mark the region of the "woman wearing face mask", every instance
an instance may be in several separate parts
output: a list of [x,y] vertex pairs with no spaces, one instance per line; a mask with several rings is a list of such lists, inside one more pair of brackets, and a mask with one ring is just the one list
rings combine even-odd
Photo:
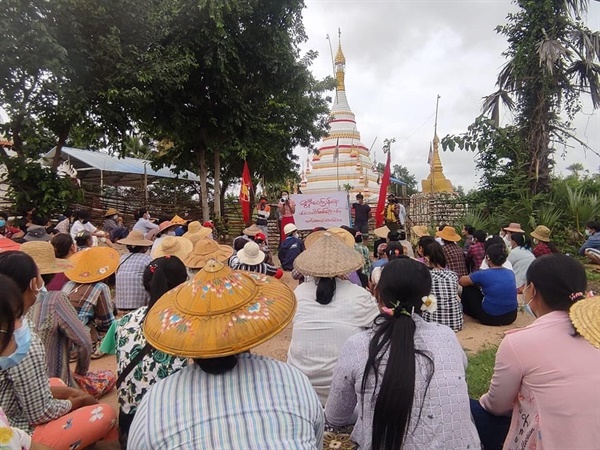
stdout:
[[145,236],[152,230],[158,230],[159,226],[150,220],[150,215],[145,207],[140,209],[136,210],[134,214],[134,218],[136,222],[132,230],[143,232],[141,233]]
[[262,231],[263,235],[268,236],[268,220],[270,216],[271,209],[268,203],[267,197],[261,194],[258,204],[256,208],[256,212],[255,216],[256,224]]
[[78,234],[83,231],[88,231],[92,235],[95,240],[95,244],[97,245],[97,238],[105,238],[106,234],[105,232],[98,229],[90,222],[90,213],[85,210],[79,210],[76,214],[76,219],[71,228],[70,233],[74,240]]
[[[35,294],[43,284],[39,275],[30,279],[25,293],[9,276],[0,275],[0,290],[4,293],[0,298],[0,349],[0,406],[8,418],[10,425],[31,433],[32,441],[44,444],[56,450],[67,450],[73,448],[86,447],[102,439],[116,438],[116,431],[114,425],[116,414],[109,405],[100,404],[91,396],[79,390],[65,386],[59,379],[47,379],[44,346],[35,333],[31,332],[28,321],[23,316],[35,299]],[[9,307],[13,314],[3,314]]]
[[504,440],[504,449],[544,448],[549,449],[596,449],[600,442],[600,354],[599,297],[586,299],[584,295],[587,283],[585,270],[579,262],[565,255],[554,254],[537,258],[528,268],[523,296],[526,308],[536,319],[530,326],[508,331],[497,352],[495,369],[489,390],[479,401],[472,400],[472,411],[485,449],[500,449]]
[[278,204],[278,210],[281,218],[280,225],[280,242],[283,242],[286,238],[286,234],[284,230],[286,225],[295,223],[293,215],[295,214],[295,202],[289,198],[289,193],[285,190],[281,192],[281,196],[280,200]]
[[103,224],[103,228],[110,238],[111,242],[115,242],[120,239],[126,238],[129,233],[129,229],[123,225],[123,221],[119,216],[119,212],[114,208],[109,208],[104,216],[105,219]]

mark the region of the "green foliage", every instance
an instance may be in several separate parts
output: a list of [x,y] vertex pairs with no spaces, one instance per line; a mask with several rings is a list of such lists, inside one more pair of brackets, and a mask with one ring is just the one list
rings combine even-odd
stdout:
[[31,205],[35,206],[38,214],[47,217],[54,213],[61,212],[69,205],[76,202],[80,202],[83,198],[82,192],[75,181],[69,178],[60,178],[48,168],[40,166],[37,162],[26,161],[22,162],[17,160],[5,176],[4,181],[9,185],[8,196],[17,209]]
[[[401,180],[407,184],[406,189],[409,196],[414,194],[418,192],[418,183],[414,174],[410,173],[409,169],[402,165],[394,165],[391,171],[391,177]],[[377,170],[382,174],[385,168],[385,163],[377,163]]]
[[474,354],[468,355],[468,366],[466,372],[466,381],[467,381],[469,397],[472,398],[479,399],[482,395],[488,391],[491,379],[494,371],[495,357],[498,348],[494,346],[492,347],[487,347]]

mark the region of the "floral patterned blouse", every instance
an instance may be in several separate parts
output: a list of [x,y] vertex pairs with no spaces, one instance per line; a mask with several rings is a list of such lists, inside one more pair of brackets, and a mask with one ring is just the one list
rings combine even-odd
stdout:
[[[152,385],[187,366],[187,359],[168,355],[158,350],[154,350],[145,356],[139,364],[127,376],[120,386],[117,386],[119,403],[122,412],[126,414],[134,414],[144,395]],[[141,325],[148,307],[144,306],[124,316],[117,321],[116,340],[117,371],[120,375],[136,355],[146,344],[146,340],[143,335]]]
[[5,414],[0,408],[0,449],[5,450],[26,450],[30,448],[31,442],[31,438],[25,431],[11,427]]

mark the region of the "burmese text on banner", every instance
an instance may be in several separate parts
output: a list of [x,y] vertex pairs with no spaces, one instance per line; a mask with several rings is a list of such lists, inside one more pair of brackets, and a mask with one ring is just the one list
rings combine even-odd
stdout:
[[334,226],[339,227],[343,225],[349,226],[349,211],[348,196],[346,192],[332,192],[320,194],[298,194],[290,196],[296,202],[296,211],[294,215],[295,223],[299,230],[311,230],[317,227],[324,227],[326,228]]

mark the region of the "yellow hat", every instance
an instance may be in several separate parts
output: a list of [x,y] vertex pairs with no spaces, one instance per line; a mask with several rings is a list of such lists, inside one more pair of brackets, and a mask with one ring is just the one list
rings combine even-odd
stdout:
[[569,307],[569,315],[571,320],[578,333],[595,347],[600,349],[600,296],[595,296],[577,301]]
[[194,245],[193,251],[186,256],[183,260],[183,262],[188,268],[197,269],[204,267],[209,260],[213,259],[222,262],[227,261],[232,255],[234,251],[232,247],[225,245],[220,245],[212,239],[205,238],[197,241]]
[[114,249],[107,247],[91,247],[80,251],[71,256],[69,260],[74,266],[64,272],[68,279],[77,283],[82,283],[86,284],[98,282],[108,277],[114,273],[119,265],[119,253]]
[[127,237],[119,240],[116,243],[129,246],[152,246],[153,244],[152,240],[145,239],[143,233],[137,230],[132,230]]
[[324,236],[325,232],[329,233],[338,238],[348,247],[354,248],[355,240],[351,233],[341,228],[337,227],[331,227],[326,230],[320,230],[312,233],[307,236],[304,242],[307,249],[313,245],[317,241]]
[[304,275],[319,277],[334,277],[347,274],[362,267],[364,263],[363,256],[354,249],[345,244],[341,238],[332,233],[327,230],[309,247],[294,260],[294,269]]
[[157,246],[152,250],[151,255],[153,259],[168,255],[177,256],[182,262],[188,256],[193,249],[194,245],[191,241],[184,237],[171,236],[167,236],[159,242]]
[[181,236],[189,240],[194,244],[199,240],[207,237],[212,233],[212,229],[204,226],[198,221],[191,221],[188,226],[188,231]]
[[105,212],[104,217],[112,216],[115,215],[119,214],[118,210],[114,208],[107,208],[109,209]]
[[188,223],[190,221],[185,219],[184,219],[178,215],[175,215],[171,220],[172,223],[175,224],[180,225],[184,225]]
[[423,225],[416,225],[411,228],[413,233],[419,238],[425,236],[430,236],[429,231],[427,226]]
[[31,256],[35,262],[41,274],[50,274],[64,272],[64,271],[73,267],[73,263],[68,260],[56,258],[54,248],[50,242],[40,241],[33,241],[23,243],[20,248],[21,251]]
[[148,342],[155,348],[168,354],[191,358],[217,358],[241,353],[266,341],[284,329],[291,321],[295,314],[296,300],[293,291],[284,283],[272,277],[257,273],[234,271],[218,261],[210,260],[200,272],[191,280],[182,284],[163,295],[149,312],[143,326],[143,332]]
[[550,238],[551,230],[547,227],[542,225],[538,225],[532,233],[531,231],[531,236],[536,239],[543,242],[550,242]]
[[457,233],[454,227],[449,226],[445,226],[441,231],[436,231],[436,236],[446,241],[455,242],[457,242],[461,240],[461,236]]

